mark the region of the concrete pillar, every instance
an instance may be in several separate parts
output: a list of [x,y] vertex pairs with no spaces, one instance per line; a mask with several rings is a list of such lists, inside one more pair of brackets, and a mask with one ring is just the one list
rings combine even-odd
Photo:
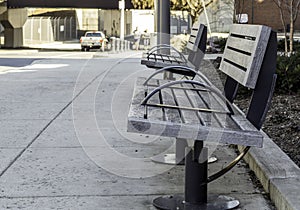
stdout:
[[115,53],[116,49],[116,38],[115,37],[111,37],[112,48],[110,49],[112,49],[112,53]]
[[0,16],[0,21],[2,25],[3,25],[5,29],[4,34],[5,41],[4,42],[4,46],[10,48],[15,48],[22,47],[23,45],[23,28],[22,28],[25,23],[27,19],[27,9],[23,8],[19,9],[8,9],[3,13]]
[[13,48],[17,48],[23,46],[23,32],[22,28],[5,28],[4,35],[4,47]]
[[122,52],[125,51],[125,46],[124,41],[125,40],[121,39],[121,50]]
[[117,50],[116,50],[119,54],[120,50],[120,39],[118,38],[116,38],[116,40],[117,44],[116,42]]

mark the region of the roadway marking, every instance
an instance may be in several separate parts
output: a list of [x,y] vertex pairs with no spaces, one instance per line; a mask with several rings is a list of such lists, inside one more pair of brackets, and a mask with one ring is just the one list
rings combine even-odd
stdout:
[[26,66],[20,68],[22,69],[49,69],[60,68],[65,67],[70,65],[68,64],[33,64],[31,65]]
[[33,62],[33,64],[22,67],[15,68],[7,67],[0,67],[0,75],[2,75],[10,73],[19,73],[36,72],[37,70],[38,69],[52,69],[66,67],[70,65],[68,64],[34,64]]

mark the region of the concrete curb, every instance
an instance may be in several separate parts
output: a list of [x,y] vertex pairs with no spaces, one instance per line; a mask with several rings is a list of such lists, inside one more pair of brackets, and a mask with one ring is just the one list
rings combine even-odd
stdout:
[[[279,210],[299,210],[300,206],[300,169],[262,130],[262,134],[264,135],[264,148],[251,148],[247,155],[246,155],[244,159],[248,163],[250,168],[254,171],[256,175],[262,184],[266,192],[270,194],[271,199]],[[239,146],[239,150],[242,150],[243,148]]]
[[29,46],[27,47],[23,47],[22,49],[42,51],[48,52],[49,50],[49,52],[54,51],[78,51],[78,52],[82,50],[80,49],[75,48],[59,47],[61,48],[56,47],[50,48],[52,47],[45,47],[33,46]]

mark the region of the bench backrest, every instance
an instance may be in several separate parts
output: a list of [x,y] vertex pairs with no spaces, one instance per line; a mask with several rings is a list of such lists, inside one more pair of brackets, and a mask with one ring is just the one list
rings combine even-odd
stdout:
[[206,46],[207,31],[206,26],[200,23],[200,22],[199,18],[193,25],[191,29],[191,32],[186,48],[189,50],[193,52],[197,52],[199,49],[199,47],[203,41]]
[[233,101],[235,99],[239,83],[240,84],[253,90],[253,92],[250,104],[248,108],[247,118],[256,128],[260,129],[264,121],[265,117],[270,105],[274,90],[276,79],[275,70],[276,72],[277,47],[277,37],[276,33],[266,26],[258,25],[248,25],[234,24],[230,32],[224,52],[220,67],[220,70],[224,72],[228,76],[224,86],[225,95],[229,101]]
[[237,81],[244,86],[252,89],[255,87],[257,79],[264,57],[271,32],[271,28],[266,26],[258,25],[254,25],[234,24],[231,29],[224,51],[223,57],[220,66],[220,70]]
[[199,68],[201,62],[204,56],[206,48],[207,38],[207,27],[204,25],[200,23],[200,19],[198,19],[198,21],[193,24],[191,31],[190,37],[189,39],[186,47],[189,52],[188,56],[188,60],[194,67]]

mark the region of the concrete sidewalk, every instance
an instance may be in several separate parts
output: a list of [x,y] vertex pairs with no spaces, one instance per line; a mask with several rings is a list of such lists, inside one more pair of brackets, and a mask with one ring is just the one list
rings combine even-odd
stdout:
[[[155,209],[151,204],[152,199],[158,196],[184,192],[184,167],[156,164],[149,158],[168,150],[174,150],[174,139],[127,133],[126,128],[127,115],[133,89],[134,82],[136,77],[149,75],[152,71],[140,65],[141,53],[127,52],[122,57],[116,54],[106,58],[95,57],[86,64],[81,61],[64,61],[69,67],[53,70],[42,70],[27,74],[23,74],[21,80],[18,74],[8,74],[0,76],[1,104],[0,131],[1,135],[0,148],[0,209],[7,209],[148,209]],[[252,182],[249,169],[246,164],[242,162],[226,175],[209,185],[209,193],[220,194],[238,198],[241,204],[238,209],[274,209],[263,190]],[[219,161],[209,166],[209,173],[215,172],[222,168],[236,156],[236,150],[220,145],[211,145],[211,153],[218,157]],[[295,210],[300,206],[297,200],[290,201],[288,188],[283,195]],[[46,64],[58,62],[63,63],[58,59],[49,61],[38,61]],[[259,152],[265,153],[270,149],[266,147]],[[274,168],[275,172],[285,170],[281,168]],[[254,160],[253,167],[259,161]],[[300,184],[297,176],[296,183]]]

